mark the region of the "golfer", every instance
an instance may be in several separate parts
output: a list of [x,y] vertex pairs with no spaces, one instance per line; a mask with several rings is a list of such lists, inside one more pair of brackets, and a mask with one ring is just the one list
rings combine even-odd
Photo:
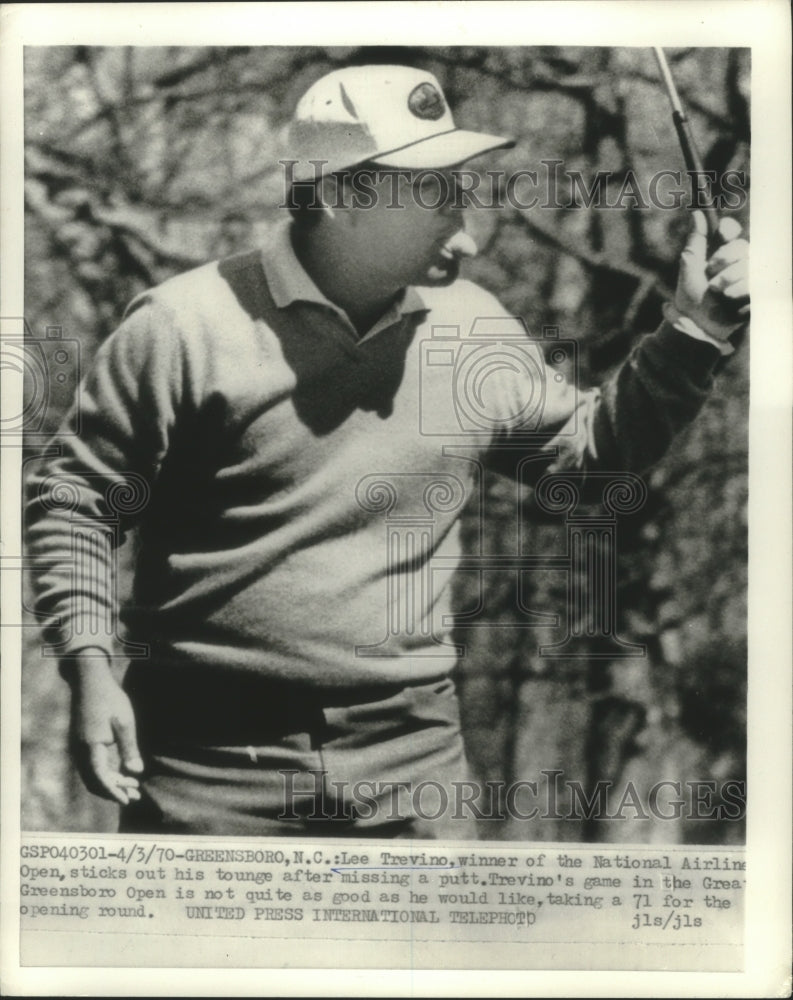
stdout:
[[[720,246],[708,257],[705,220],[695,212],[674,298],[659,329],[641,339],[618,373],[599,390],[580,391],[546,367],[541,352],[491,294],[458,276],[461,259],[477,249],[466,234],[456,166],[512,143],[507,138],[457,129],[436,78],[410,67],[367,66],[337,70],[316,82],[297,104],[290,135],[288,211],[257,250],[199,267],[139,296],[100,350],[80,392],[80,421],[71,413],[56,440],[58,453],[31,477],[28,536],[37,565],[37,601],[58,637],[62,671],[71,687],[73,752],[87,788],[122,805],[122,831],[193,834],[474,838],[474,820],[454,792],[468,776],[452,673],[457,653],[448,636],[450,573],[427,573],[432,561],[452,568],[460,553],[459,514],[487,467],[510,471],[504,455],[530,454],[533,472],[595,469],[643,471],[659,458],[706,399],[731,334],[746,321],[747,245],[725,221]],[[114,548],[98,543],[110,523],[139,532],[133,590],[123,609],[128,644],[137,651],[120,687],[110,666],[118,647],[102,622],[115,619]],[[494,364],[475,399],[457,369],[474,323],[526,363]],[[388,535],[388,524],[415,527]]]

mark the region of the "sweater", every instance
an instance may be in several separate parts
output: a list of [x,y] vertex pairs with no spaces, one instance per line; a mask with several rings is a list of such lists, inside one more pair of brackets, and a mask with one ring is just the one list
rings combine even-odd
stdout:
[[294,256],[288,226],[280,225],[262,249],[190,270],[137,297],[116,332],[103,343],[55,442],[58,457],[42,459],[29,481],[28,541],[36,566],[37,609],[55,632],[61,657],[93,645],[115,655],[115,549],[130,527],[140,531],[132,597],[123,610],[128,636],[151,664],[259,674],[275,680],[342,688],[423,681],[449,673],[457,658],[449,637],[451,571],[460,554],[459,521],[464,504],[479,493],[486,466],[536,477],[547,469],[643,470],[658,459],[706,398],[720,350],[664,324],[638,342],[629,358],[601,390],[580,391],[493,296],[468,280],[443,288],[409,288],[362,339],[345,314],[319,291]]

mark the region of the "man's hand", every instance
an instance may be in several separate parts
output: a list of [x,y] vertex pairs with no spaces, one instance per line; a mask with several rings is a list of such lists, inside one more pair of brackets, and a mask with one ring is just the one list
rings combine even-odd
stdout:
[[139,783],[135,775],[144,769],[137,743],[135,721],[131,702],[113,677],[108,659],[86,650],[77,654],[67,674],[72,693],[71,724],[71,745],[75,765],[86,787],[93,793],[125,805],[140,798]]
[[718,232],[721,244],[707,259],[707,226],[703,213],[696,210],[693,214],[692,230],[681,258],[680,269],[674,304],[678,311],[711,337],[723,342],[749,319],[748,276],[748,242],[740,238],[741,226],[730,217],[721,220]]

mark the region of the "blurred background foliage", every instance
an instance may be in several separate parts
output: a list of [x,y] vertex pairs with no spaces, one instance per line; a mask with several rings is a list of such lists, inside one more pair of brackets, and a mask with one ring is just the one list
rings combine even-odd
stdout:
[[[299,96],[318,76],[344,65],[378,62],[416,65],[437,74],[460,126],[515,136],[516,147],[470,163],[473,169],[544,170],[543,161],[561,160],[557,208],[470,208],[469,227],[481,249],[465,273],[490,290],[537,335],[548,325],[579,341],[579,384],[597,384],[621,362],[638,336],[657,326],[688,226],[685,209],[573,206],[565,171],[579,170],[586,182],[608,170],[611,202],[631,169],[645,192],[655,172],[684,167],[651,50],[592,48],[294,48],[50,47],[26,49],[26,318],[36,333],[54,324],[81,343],[84,366],[137,292],[198,263],[255,246],[283,199],[283,129]],[[538,643],[558,640],[560,632],[515,628],[519,615],[509,582],[489,579],[485,601],[494,627],[458,630],[467,650],[459,671],[465,733],[473,770],[481,780],[536,779],[542,769],[560,769],[590,792],[599,780],[647,791],[656,781],[742,781],[745,776],[748,348],[745,344],[724,368],[705,410],[646,479],[649,499],[639,512],[620,518],[618,530],[618,634],[647,648],[645,658],[549,660],[538,655]],[[26,669],[23,676],[23,828],[31,830],[114,830],[114,808],[84,793],[67,760],[67,693],[52,660],[42,659],[35,629],[27,629]],[[671,50],[668,54],[709,170],[749,170],[749,51],[714,49]],[[575,841],[735,843],[743,840],[743,823],[687,819],[648,822],[628,807],[621,822],[556,818],[482,824],[483,837]],[[567,542],[564,521],[540,516],[531,495],[494,476],[487,484],[489,550],[509,552],[518,515],[534,553],[561,554]],[[530,607],[566,616],[567,586],[563,573],[527,573]],[[461,607],[470,607],[477,596],[462,573],[457,587]],[[747,228],[748,207],[731,213]],[[476,530],[476,511],[468,515],[467,535]]]

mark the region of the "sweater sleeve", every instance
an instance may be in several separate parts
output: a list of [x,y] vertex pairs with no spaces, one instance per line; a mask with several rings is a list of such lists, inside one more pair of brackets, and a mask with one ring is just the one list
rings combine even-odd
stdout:
[[133,301],[121,326],[100,346],[91,370],[78,389],[76,400],[42,459],[37,459],[26,479],[26,535],[36,613],[45,625],[45,635],[59,656],[67,656],[90,645],[113,655],[116,614],[115,552],[127,529],[134,525],[146,507],[168,447],[177,412],[183,401],[186,366],[171,315],[147,294]]
[[723,357],[717,345],[693,337],[664,322],[655,333],[643,337],[617,372],[602,388],[599,402],[592,414],[593,427],[591,436],[595,447],[585,452],[583,462],[585,466],[642,473],[663,456],[677,434],[695,418],[712,389],[714,371]]
[[[559,376],[546,369],[546,390],[550,402],[546,409],[550,418],[543,428],[547,439],[542,443],[508,429],[494,444],[513,444],[520,440],[533,450],[546,456],[549,464],[535,463],[534,470],[556,472],[567,470],[643,472],[661,459],[677,434],[696,416],[712,388],[714,372],[722,359],[722,352],[713,344],[690,336],[664,321],[656,331],[641,338],[623,364],[600,388],[578,391],[566,381],[559,383]],[[494,448],[492,466],[499,468],[498,448]]]

